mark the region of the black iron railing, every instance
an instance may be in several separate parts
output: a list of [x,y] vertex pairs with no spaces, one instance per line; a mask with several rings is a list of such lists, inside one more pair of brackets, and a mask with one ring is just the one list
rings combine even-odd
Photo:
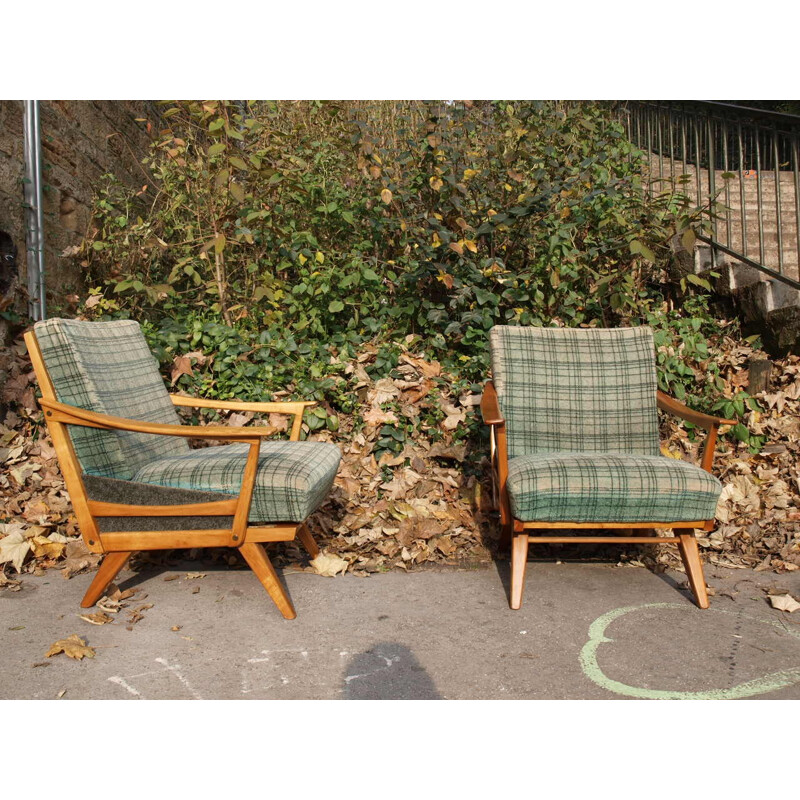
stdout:
[[710,233],[699,237],[713,248],[758,269],[773,278],[800,289],[800,117],[719,102],[701,101],[626,101],[620,108],[630,140],[647,154],[651,179],[675,182],[698,206],[711,205]]

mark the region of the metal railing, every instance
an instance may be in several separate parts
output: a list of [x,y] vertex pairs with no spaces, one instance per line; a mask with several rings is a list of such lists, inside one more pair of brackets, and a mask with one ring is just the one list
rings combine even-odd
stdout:
[[800,117],[717,102],[703,101],[627,101],[622,106],[622,115],[630,140],[645,153],[652,179],[673,182],[698,206],[710,205],[710,233],[698,236],[712,247],[794,288],[800,288]]

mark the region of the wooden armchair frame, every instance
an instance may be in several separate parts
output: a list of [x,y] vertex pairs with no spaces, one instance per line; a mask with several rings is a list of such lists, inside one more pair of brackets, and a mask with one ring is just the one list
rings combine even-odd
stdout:
[[[510,607],[517,610],[521,607],[529,542],[552,543],[643,543],[668,542],[677,543],[696,604],[703,609],[708,608],[709,603],[699,550],[694,530],[711,531],[715,520],[642,522],[525,522],[515,519],[512,514],[507,490],[508,458],[506,430],[493,381],[489,380],[485,385],[480,404],[483,420],[490,428],[490,458],[494,476],[495,507],[499,506],[501,526],[501,546],[511,546],[511,580]],[[700,466],[711,473],[719,426],[734,425],[737,421],[720,418],[695,411],[658,390],[656,396],[658,408],[684,419],[708,431]],[[653,530],[658,528],[678,529],[681,533],[672,537],[632,536],[531,536],[526,531],[548,529],[616,529],[631,532],[635,529]]]
[[[272,427],[189,426],[145,422],[97,413],[58,402],[34,332],[29,330],[24,337],[42,394],[40,402],[85,544],[91,552],[106,555],[81,604],[85,609],[95,604],[134,551],[228,546],[238,549],[286,619],[295,619],[296,612],[263,547],[264,542],[300,540],[313,559],[319,550],[305,522],[251,526],[248,520],[254,489],[261,439],[276,433]],[[249,449],[240,492],[237,498],[210,502],[173,505],[134,505],[97,501],[89,498],[68,430],[69,425],[161,435],[245,443]],[[309,401],[261,402],[217,401],[170,395],[175,406],[287,414],[294,417],[290,435],[291,442],[299,440],[304,409],[315,404]],[[211,517],[208,529],[124,531],[100,531],[97,519],[107,517],[177,517]],[[233,516],[232,528],[214,528],[213,517]]]

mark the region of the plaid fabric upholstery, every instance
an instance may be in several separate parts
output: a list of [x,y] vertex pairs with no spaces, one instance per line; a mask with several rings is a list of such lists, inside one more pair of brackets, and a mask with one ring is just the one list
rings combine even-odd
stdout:
[[586,453],[615,452],[656,456],[659,452],[656,394],[657,387],[652,331],[645,327],[622,329],[575,329],[496,326],[489,331],[493,376],[500,407],[506,421],[509,458],[535,453],[558,452]]
[[603,454],[560,453],[521,456],[510,460],[507,485],[513,516],[521,521],[602,522],[675,522],[713,519],[722,486],[719,481],[708,472],[690,463],[661,456],[647,456],[624,454]]
[[[311,442],[261,441],[259,463],[250,515],[250,523],[285,522],[302,522],[319,507],[332,486],[341,457],[338,447],[331,443]],[[238,495],[240,489],[249,447],[246,443],[191,450],[183,455],[151,462],[139,470],[133,479],[138,482],[178,488]]]
[[[58,401],[96,412],[158,423],[179,424],[179,419],[138,323],[131,321],[97,322],[57,319],[36,323],[34,328],[44,361],[53,382]],[[156,459],[185,454],[189,449],[186,439],[129,432],[113,432],[71,425],[70,435],[82,468],[88,474],[129,480],[145,464]]]

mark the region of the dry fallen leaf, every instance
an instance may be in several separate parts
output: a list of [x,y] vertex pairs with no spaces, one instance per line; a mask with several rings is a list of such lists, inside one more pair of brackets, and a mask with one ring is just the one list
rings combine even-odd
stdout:
[[792,613],[800,608],[800,604],[788,593],[783,595],[773,595],[769,596],[772,607],[782,611]]
[[77,660],[81,660],[85,657],[94,658],[96,654],[94,649],[86,645],[86,641],[75,633],[64,639],[59,640],[52,644],[49,650],[46,654],[46,657],[51,657],[58,654],[63,653],[69,657]]
[[113,617],[103,611],[82,615],[77,615],[82,619],[90,624],[99,625],[103,625],[113,621]]
[[348,566],[348,562],[338,556],[323,552],[320,552],[310,563],[317,573],[324,576],[333,577],[340,573],[344,573]]
[[0,540],[0,563],[11,562],[19,574],[22,570],[22,567],[25,559],[31,549],[31,544],[20,531],[9,534]]
[[205,578],[208,573],[194,572],[189,572],[184,576],[188,580]]

